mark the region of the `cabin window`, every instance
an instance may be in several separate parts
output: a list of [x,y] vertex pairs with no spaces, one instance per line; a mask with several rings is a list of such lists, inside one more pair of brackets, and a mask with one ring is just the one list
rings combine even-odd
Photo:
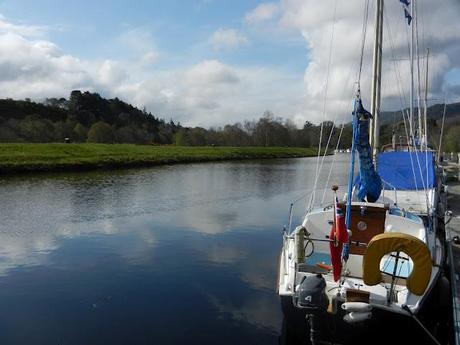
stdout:
[[394,252],[390,254],[383,257],[380,263],[380,269],[382,273],[392,276],[394,273],[396,277],[401,278],[407,278],[412,271],[413,267],[413,262],[405,253],[399,252],[399,258],[397,258],[397,254],[398,253]]

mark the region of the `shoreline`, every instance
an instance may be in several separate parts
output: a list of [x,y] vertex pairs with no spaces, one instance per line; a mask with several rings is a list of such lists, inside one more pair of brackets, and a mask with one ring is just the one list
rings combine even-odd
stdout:
[[96,170],[110,170],[176,164],[260,159],[297,158],[317,156],[317,149],[313,148],[283,147],[243,147],[179,146],[167,145],[163,146],[126,144],[63,144],[59,143],[41,144],[27,144],[0,144],[0,174],[4,175],[49,172],[72,172]]

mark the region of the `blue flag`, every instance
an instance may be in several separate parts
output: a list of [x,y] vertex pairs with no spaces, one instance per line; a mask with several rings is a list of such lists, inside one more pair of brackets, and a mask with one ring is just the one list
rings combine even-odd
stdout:
[[400,0],[401,3],[404,11],[405,18],[407,19],[408,25],[410,25],[412,20],[412,18],[409,7],[410,3],[410,0]]
[[404,10],[405,18],[407,19],[408,25],[410,25],[412,20],[412,17],[408,10],[405,7]]

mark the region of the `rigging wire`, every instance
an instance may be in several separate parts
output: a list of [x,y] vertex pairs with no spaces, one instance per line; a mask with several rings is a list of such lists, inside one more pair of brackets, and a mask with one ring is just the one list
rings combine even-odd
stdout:
[[[414,1],[413,5],[414,7],[414,13],[412,13],[413,19],[413,23],[415,31],[415,43],[417,63],[417,73],[418,95],[418,100],[417,98],[418,106],[418,120],[419,124],[418,133],[419,139],[420,141],[422,130],[420,98],[421,100],[421,86],[420,67],[419,44],[419,32],[417,5],[417,1]],[[430,208],[429,204],[428,187],[428,164],[427,160],[428,156],[427,150],[427,146],[425,144],[425,156],[426,180],[422,173],[421,165],[420,160],[418,153],[417,143],[414,141],[414,148],[416,152],[417,164],[418,164],[419,172],[422,181],[422,185],[425,192],[426,197],[426,201],[427,213]],[[420,152],[422,152],[422,146],[420,146]]]
[[[369,8],[369,0],[366,0],[364,8],[363,23],[361,33],[361,43],[360,56],[357,79],[358,89],[360,89],[360,83],[362,71],[365,44],[367,33],[368,20]],[[320,205],[324,204],[326,194],[332,173],[336,158],[336,154],[334,154],[331,165],[329,170],[324,189]],[[340,144],[346,120],[345,117],[343,122],[342,122],[338,138],[335,149],[336,153]],[[353,69],[351,67],[347,80],[350,80]],[[353,89],[351,98],[355,92]],[[344,111],[344,118],[346,115],[346,111]]]
[[[414,133],[412,131],[412,126],[409,126],[410,130],[408,131],[406,120],[406,115],[404,109],[403,111],[404,106],[403,99],[406,100],[405,92],[402,89],[401,77],[399,67],[396,61],[395,54],[394,44],[389,25],[386,19],[387,30],[389,35],[389,40],[391,52],[392,53],[398,87],[400,95],[400,100],[401,102],[403,119],[407,142],[408,150],[411,153],[415,150],[417,161],[417,163],[421,177],[423,190],[425,194],[425,199],[428,212],[429,208],[429,201],[428,192],[425,183],[425,180],[422,175],[421,171],[421,167],[419,159],[418,152],[417,148],[411,145]],[[413,157],[412,158],[412,154],[410,154],[411,167],[413,176],[415,182],[417,181]],[[418,193],[418,188],[416,182],[415,187]],[[385,19],[386,17],[386,10],[384,10]],[[408,118],[407,121],[411,121]]]
[[366,0],[365,6],[364,6],[363,27],[362,25],[361,41],[362,45],[361,46],[361,50],[359,68],[358,76],[357,80],[358,84],[358,89],[360,88],[360,84],[362,71],[363,61],[364,55],[365,43],[367,31],[368,22],[369,6],[369,0]]
[[[323,133],[326,114],[326,106],[327,100],[329,79],[330,73],[330,69],[332,57],[332,51],[334,36],[336,19],[337,5],[338,1],[336,0],[334,2],[333,20],[332,23],[330,44],[326,76],[324,96],[323,103],[322,120],[320,131],[320,137],[319,141],[318,150],[315,179],[314,185],[313,192],[311,196],[309,208],[311,208],[314,203],[316,196],[315,192],[317,185],[319,176],[320,168],[320,161],[322,142]],[[325,151],[327,153],[327,145]],[[334,129],[332,127],[331,131]],[[328,142],[329,145],[329,139]]]
[[438,150],[438,163],[441,156],[441,151],[443,134],[444,130],[445,117],[447,105],[446,93],[448,93],[445,90],[444,101],[444,107],[443,111],[441,128],[440,135]]
[[[401,107],[401,111],[403,116],[404,126],[406,126],[404,114],[407,102],[407,98],[403,88],[402,87],[402,80],[398,60],[396,59],[394,43],[392,36],[391,30],[387,16],[386,8],[384,8],[384,13],[385,19],[384,21],[386,25],[386,31],[388,34],[388,40],[390,47],[396,80],[397,82],[399,96]],[[408,136],[407,129],[406,131],[406,136]]]

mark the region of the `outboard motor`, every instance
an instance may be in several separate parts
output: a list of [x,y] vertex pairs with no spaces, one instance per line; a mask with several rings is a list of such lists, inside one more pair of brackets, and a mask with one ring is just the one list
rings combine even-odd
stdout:
[[324,277],[320,274],[315,274],[317,275],[305,276],[297,287],[293,302],[296,308],[303,309],[306,313],[306,318],[310,327],[310,340],[312,345],[318,344],[319,336],[316,322],[316,318],[326,313],[329,304],[329,300],[325,292],[326,284]]

